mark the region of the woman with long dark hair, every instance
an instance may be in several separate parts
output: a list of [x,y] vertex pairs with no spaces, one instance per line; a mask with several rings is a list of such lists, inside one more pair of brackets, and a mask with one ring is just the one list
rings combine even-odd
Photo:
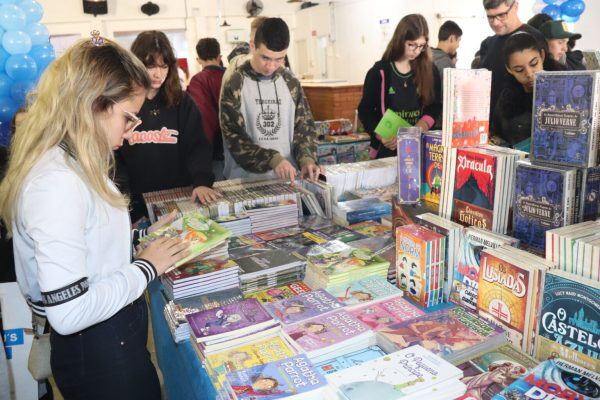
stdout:
[[427,23],[421,14],[410,14],[401,19],[381,59],[368,71],[364,82],[362,99],[358,107],[358,115],[365,129],[371,135],[371,146],[377,158],[396,156],[396,137],[386,140],[375,134],[374,130],[387,108],[391,109],[412,125],[420,127],[426,132],[433,126],[441,111],[441,85],[438,73],[434,71],[430,50],[428,46],[429,34]]
[[201,117],[196,105],[188,94],[183,91],[179,82],[176,57],[167,36],[161,31],[146,31],[139,34],[132,44],[131,50],[145,65],[151,80],[151,86],[139,114],[142,123],[136,128],[131,137],[120,150],[118,155],[120,178],[126,178],[131,193],[133,209],[132,214],[133,221],[147,214],[141,194],[147,192],[193,185],[192,199],[205,203],[216,200],[219,194],[211,189],[214,179],[212,171],[212,148],[204,133]]
[[533,97],[533,90],[536,73],[544,70],[549,71],[565,70],[566,68],[545,53],[545,49],[533,36],[526,32],[520,31],[511,35],[507,40],[503,49],[504,62],[508,72],[512,77],[501,93],[493,114],[493,141],[499,144],[503,144],[523,150],[529,151],[529,143],[531,132]]

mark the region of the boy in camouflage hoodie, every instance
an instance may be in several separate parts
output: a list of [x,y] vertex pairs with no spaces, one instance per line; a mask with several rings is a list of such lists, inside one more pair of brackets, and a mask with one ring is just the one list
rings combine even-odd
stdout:
[[254,42],[251,46],[252,58],[241,66],[224,86],[220,104],[220,121],[225,147],[225,163],[224,174],[226,178],[255,177],[275,174],[282,179],[294,180],[300,168],[300,176],[314,180],[318,179],[319,169],[316,162],[316,131],[311,112],[299,82],[283,65],[289,42],[289,29],[281,18],[268,18],[257,29]]

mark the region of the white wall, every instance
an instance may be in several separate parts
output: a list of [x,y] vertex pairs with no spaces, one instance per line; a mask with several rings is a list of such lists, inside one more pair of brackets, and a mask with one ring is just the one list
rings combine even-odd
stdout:
[[573,25],[573,31],[582,34],[582,38],[577,43],[577,49],[600,49],[600,29],[597,27],[600,20],[600,0],[585,0],[586,8],[579,21]]

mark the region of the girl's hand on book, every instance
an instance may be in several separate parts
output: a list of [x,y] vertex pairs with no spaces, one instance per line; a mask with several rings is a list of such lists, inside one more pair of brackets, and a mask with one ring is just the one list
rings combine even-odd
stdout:
[[188,249],[189,243],[176,237],[172,238],[168,237],[161,237],[151,242],[146,248],[139,252],[137,256],[148,261],[153,265],[157,272],[157,275],[160,276],[174,265],[178,261],[189,255],[190,251]]
[[177,210],[172,210],[170,213],[165,215],[160,218],[153,224],[148,228],[147,233],[150,234],[157,231],[159,229],[165,225],[170,223],[174,221],[176,219],[177,215]]
[[193,189],[191,201],[193,202],[197,199],[200,203],[205,205],[216,201],[223,196],[218,192],[208,187],[200,186]]
[[396,150],[397,144],[397,140],[396,136],[394,136],[388,139],[385,139],[377,135],[378,139],[381,141],[384,146],[390,150]]

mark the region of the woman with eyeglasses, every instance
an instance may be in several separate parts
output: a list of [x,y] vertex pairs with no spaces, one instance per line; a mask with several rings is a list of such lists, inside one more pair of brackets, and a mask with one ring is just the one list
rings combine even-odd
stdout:
[[358,108],[358,115],[365,129],[371,135],[371,155],[375,158],[396,156],[396,137],[386,140],[377,135],[374,131],[386,110],[390,109],[412,125],[421,127],[424,132],[431,128],[441,113],[441,85],[439,73],[435,72],[428,43],[428,27],[425,18],[419,14],[410,14],[401,19],[382,57],[367,73],[363,87],[363,95]]
[[159,31],[146,31],[139,34],[132,44],[131,50],[146,66],[152,84],[138,115],[131,115],[132,134],[117,154],[119,178],[127,182],[123,185],[129,187],[133,208],[131,213],[133,222],[148,214],[141,194],[148,192],[193,185],[192,201],[198,200],[204,204],[214,201],[221,196],[211,188],[214,180],[212,169],[212,151],[211,146],[204,133],[200,112],[191,97],[182,89],[178,79],[177,60],[171,45],[166,35]]
[[[134,118],[144,101],[151,84],[145,67],[134,55],[113,42],[96,37],[94,41],[80,41],[50,65],[41,77],[26,114],[13,136],[8,167],[5,178],[0,185],[0,215],[13,238],[17,282],[34,315],[39,318],[48,318],[50,333],[52,374],[64,399],[160,399],[161,393],[158,378],[146,347],[148,328],[147,306],[143,294],[148,283],[189,253],[187,244],[177,239],[159,239],[138,254],[132,263],[132,236],[127,199],[112,182],[113,153],[131,134]],[[149,227],[149,231],[154,231],[174,215]]]
[[503,51],[505,67],[510,77],[501,93],[493,114],[493,121],[494,131],[492,137],[493,142],[522,150],[529,151],[531,132],[533,97],[533,89],[535,81],[535,74],[541,71],[558,71],[567,69],[546,53],[543,45],[533,36],[526,32],[519,31],[511,35],[506,41]]

